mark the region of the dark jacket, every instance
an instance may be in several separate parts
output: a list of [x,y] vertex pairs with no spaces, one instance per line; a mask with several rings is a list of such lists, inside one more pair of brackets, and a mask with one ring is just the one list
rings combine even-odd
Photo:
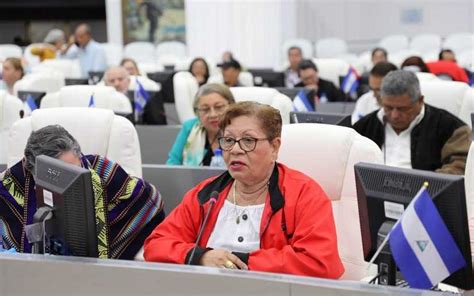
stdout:
[[[464,174],[466,160],[471,142],[470,136],[471,130],[465,123],[447,111],[425,104],[425,113],[423,118],[413,129],[411,133],[411,163],[413,168],[417,169],[441,172],[455,174]],[[385,133],[384,126],[377,116],[377,110],[360,119],[354,126],[355,130],[362,135],[371,139],[381,148],[384,143]]]
[[[343,101],[347,101],[347,98],[345,94],[331,82],[330,81],[319,78],[317,96],[320,98],[325,97],[323,96],[327,97],[328,101],[331,102]],[[313,107],[314,107],[314,100],[312,99],[314,96],[314,91],[309,91],[307,94],[308,98],[310,98],[309,100]],[[297,84],[296,83],[295,87],[304,87],[304,86],[303,82],[301,82]]]

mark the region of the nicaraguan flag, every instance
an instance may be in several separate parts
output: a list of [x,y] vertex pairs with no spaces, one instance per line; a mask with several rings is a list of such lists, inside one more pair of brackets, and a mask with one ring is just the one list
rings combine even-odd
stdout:
[[28,95],[24,103],[25,109],[25,115],[31,115],[31,114],[34,110],[38,109],[38,107],[34,99],[31,95]]
[[400,219],[395,225],[390,233],[389,242],[392,254],[395,261],[411,288],[429,289],[443,280],[456,271],[466,266],[465,260],[452,236],[441,217],[425,187],[423,187],[418,193],[409,205]]
[[349,95],[351,98],[356,99],[357,97],[357,89],[359,85],[359,77],[356,70],[352,67],[349,67],[348,73],[346,75],[343,80],[341,85],[341,89],[344,93]]
[[96,107],[95,106],[94,94],[92,93],[90,97],[90,98],[89,102],[88,107],[92,108]]
[[142,113],[149,99],[149,94],[144,88],[137,78],[136,79],[136,85],[134,93],[134,101],[135,113]]
[[300,90],[293,100],[293,107],[294,111],[301,112],[312,112],[315,110],[314,109],[310,103],[305,91],[306,90]]

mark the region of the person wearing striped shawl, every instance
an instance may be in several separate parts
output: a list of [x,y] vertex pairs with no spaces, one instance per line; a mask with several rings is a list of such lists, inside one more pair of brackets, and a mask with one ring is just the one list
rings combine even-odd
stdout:
[[139,178],[128,175],[121,166],[104,157],[97,155],[83,155],[77,142],[64,128],[58,125],[51,125],[33,132],[29,137],[25,151],[25,157],[19,162],[0,175],[0,224],[4,249],[14,248],[17,252],[31,253],[32,246],[28,241],[25,234],[25,225],[32,224],[36,206],[34,169],[36,156],[45,155],[56,158],[75,165],[81,166],[91,171],[95,203],[99,258],[133,259],[135,255],[142,246],[145,239],[158,224],[164,219],[163,202],[160,194],[153,185]]

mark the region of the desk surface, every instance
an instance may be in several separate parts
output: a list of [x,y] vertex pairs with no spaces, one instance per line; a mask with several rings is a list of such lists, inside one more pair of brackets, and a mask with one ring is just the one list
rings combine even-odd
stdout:
[[237,271],[204,267],[117,260],[106,260],[86,258],[36,255],[24,254],[1,254],[0,259],[0,295],[187,295],[289,295],[293,296],[306,295],[443,295],[436,292],[369,285],[358,282],[329,280],[323,279],[257,272]]

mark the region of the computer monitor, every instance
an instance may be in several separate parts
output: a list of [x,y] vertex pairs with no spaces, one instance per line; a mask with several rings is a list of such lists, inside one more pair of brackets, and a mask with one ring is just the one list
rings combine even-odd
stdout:
[[101,81],[103,77],[105,72],[103,71],[90,71],[88,72],[89,78],[89,84],[91,85],[95,85]]
[[174,103],[174,95],[173,80],[174,74],[177,72],[173,71],[164,71],[160,72],[148,73],[148,77],[161,85],[161,89],[162,95],[164,102]]
[[336,125],[348,127],[351,127],[351,115],[345,114],[330,113],[312,112],[290,112],[290,123],[319,123]]
[[290,88],[284,87],[275,87],[273,88],[277,90],[281,93],[287,96],[293,101],[296,96],[300,91],[304,89],[303,87]]
[[[418,170],[398,168],[375,164],[361,163],[355,165],[355,176],[364,259],[370,261],[384,236],[382,232],[388,233],[393,225],[425,182],[429,183],[427,190],[432,198],[442,218],[464,257],[466,262],[466,267],[454,273],[443,282],[466,290],[473,286],[470,242],[464,182],[464,178],[460,176],[450,175]],[[379,255],[377,263],[385,262],[387,258],[383,258]],[[392,281],[396,275],[391,274]],[[394,274],[397,268],[392,268]]]
[[91,172],[88,170],[45,155],[41,155],[36,158],[35,176],[36,188],[36,203],[37,209],[44,207],[52,208],[53,212],[53,219],[45,221],[46,227],[46,246],[50,253],[62,255],[67,255],[87,257],[98,257],[98,249],[95,212],[95,202],[91,179]]
[[71,85],[88,85],[89,83],[89,79],[87,78],[66,78],[65,80],[65,84],[66,86]]
[[18,91],[18,98],[19,98],[24,102],[27,100],[28,96],[31,96],[35,102],[38,107],[39,107],[42,99],[45,96],[46,92],[28,91]]
[[271,87],[284,87],[285,85],[285,74],[282,72],[275,71],[271,69],[248,69],[249,72],[252,73],[255,87],[256,86]]
[[151,91],[147,91],[150,97],[149,100],[145,106],[143,113],[136,118],[134,114],[135,114],[135,108],[134,99],[135,91],[129,90],[127,93],[127,97],[129,98],[132,105],[133,112],[132,115],[126,117],[129,119],[135,124],[167,125],[167,121],[162,94],[161,92]]

